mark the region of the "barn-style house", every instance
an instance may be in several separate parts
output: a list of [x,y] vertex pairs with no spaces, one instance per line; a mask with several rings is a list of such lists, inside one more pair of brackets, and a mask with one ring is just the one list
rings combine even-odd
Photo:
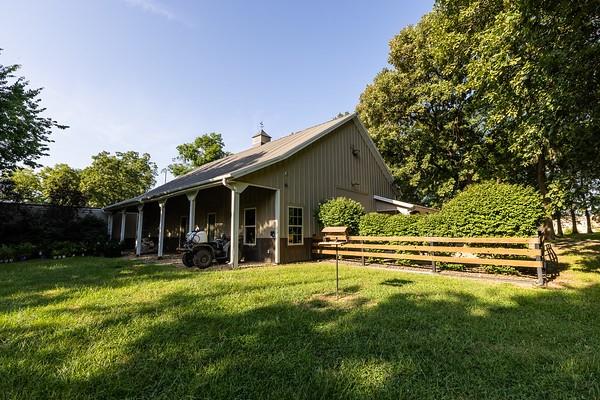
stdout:
[[395,198],[393,178],[365,128],[355,113],[307,128],[276,140],[262,130],[252,137],[252,148],[207,164],[134,198],[106,207],[105,211],[109,213],[109,235],[136,249],[138,255],[142,250],[142,238],[151,238],[155,244],[158,256],[173,251],[182,244],[186,232],[198,227],[205,230],[210,241],[225,233],[231,239],[233,265],[237,265],[238,241],[242,241],[241,252],[245,260],[285,263],[311,259],[312,240],[320,233],[314,214],[320,202],[334,197],[343,196],[357,200],[369,211],[375,211],[381,199]]

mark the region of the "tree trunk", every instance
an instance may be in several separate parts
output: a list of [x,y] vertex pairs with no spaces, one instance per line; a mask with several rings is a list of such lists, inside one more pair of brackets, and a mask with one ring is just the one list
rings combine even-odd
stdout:
[[576,234],[579,233],[577,229],[577,221],[575,211],[576,210],[572,209],[570,211],[572,223],[572,234]]
[[557,227],[557,232],[558,236],[562,237],[564,235],[562,227],[562,220],[561,222],[562,216],[560,211],[558,211],[556,215]]
[[[546,177],[545,147],[542,147],[540,155],[537,162],[537,180],[538,188],[542,196],[545,208],[549,215],[552,214],[548,212],[550,205],[550,200],[547,196]],[[544,239],[554,239],[555,235],[554,233],[553,224],[551,216],[544,217],[543,228]]]
[[591,218],[591,214],[589,210],[587,209],[586,208],[585,212],[587,228],[587,232],[588,234],[592,234],[593,232],[591,224],[592,223]]

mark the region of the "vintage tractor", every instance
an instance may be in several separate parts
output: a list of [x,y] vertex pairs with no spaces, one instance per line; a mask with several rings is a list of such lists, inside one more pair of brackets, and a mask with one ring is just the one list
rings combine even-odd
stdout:
[[[222,263],[229,261],[230,257],[230,240],[224,234],[218,239],[209,242],[205,231],[201,230],[195,230],[187,234],[185,244],[180,250],[183,252],[182,259],[183,264],[187,267],[196,267],[204,269],[210,266],[214,261]],[[237,253],[241,254],[241,250]]]

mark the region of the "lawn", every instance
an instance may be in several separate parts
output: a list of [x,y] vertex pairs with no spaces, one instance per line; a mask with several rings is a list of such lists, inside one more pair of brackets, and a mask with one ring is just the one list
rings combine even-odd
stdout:
[[190,271],[167,265],[140,265],[120,259],[79,258],[0,265],[0,398],[221,398],[225,399],[344,398],[485,399],[496,398],[575,399],[600,398],[600,241],[562,241],[563,257],[571,268],[563,273],[558,289],[536,289],[450,277],[347,266],[341,267],[343,297],[336,301],[333,264],[309,264],[206,272]]

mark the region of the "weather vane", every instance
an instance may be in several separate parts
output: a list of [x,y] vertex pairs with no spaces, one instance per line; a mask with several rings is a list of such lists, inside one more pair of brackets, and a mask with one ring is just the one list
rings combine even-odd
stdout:
[[262,120],[259,124],[260,131],[261,130],[263,130],[264,126],[263,122]]

